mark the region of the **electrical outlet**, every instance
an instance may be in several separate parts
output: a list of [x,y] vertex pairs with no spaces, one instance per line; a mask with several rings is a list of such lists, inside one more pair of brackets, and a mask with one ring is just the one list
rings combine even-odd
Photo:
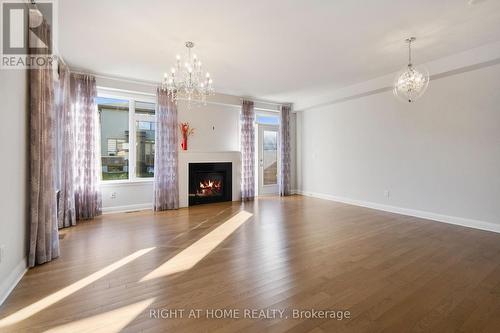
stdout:
[[116,192],[112,192],[110,196],[111,199],[115,199],[117,195]]
[[390,191],[389,190],[385,190],[384,192],[384,196],[387,198],[391,197],[390,196]]

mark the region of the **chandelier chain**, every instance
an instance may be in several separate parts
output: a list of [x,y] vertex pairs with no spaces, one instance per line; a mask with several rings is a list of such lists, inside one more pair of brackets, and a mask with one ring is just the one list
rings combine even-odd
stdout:
[[408,62],[409,60],[409,66],[413,65],[412,64],[411,51],[411,44],[412,42],[410,38],[410,41],[408,43],[409,59]]

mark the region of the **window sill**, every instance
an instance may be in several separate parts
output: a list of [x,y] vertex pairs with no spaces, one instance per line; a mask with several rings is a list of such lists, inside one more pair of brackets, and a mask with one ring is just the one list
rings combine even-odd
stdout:
[[100,183],[101,187],[125,186],[137,186],[149,184],[152,184],[154,180],[153,178],[146,178],[148,179],[143,179],[123,180],[112,180],[102,181],[101,179]]

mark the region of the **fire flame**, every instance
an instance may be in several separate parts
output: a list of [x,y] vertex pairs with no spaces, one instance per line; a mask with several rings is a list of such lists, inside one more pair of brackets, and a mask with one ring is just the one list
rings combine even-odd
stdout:
[[208,196],[213,195],[219,193],[222,187],[222,182],[219,180],[213,180],[209,179],[203,181],[199,183],[199,186],[198,195]]
[[208,180],[209,181],[200,182],[200,186],[199,184],[200,189],[218,189],[221,187],[221,183],[220,181],[216,181]]

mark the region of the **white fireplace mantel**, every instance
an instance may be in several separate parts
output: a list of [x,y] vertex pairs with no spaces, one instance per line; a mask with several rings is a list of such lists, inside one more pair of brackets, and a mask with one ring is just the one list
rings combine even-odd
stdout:
[[241,166],[241,153],[238,151],[196,151],[190,150],[184,151],[180,150],[178,155],[179,175],[179,203],[180,207],[188,207],[189,177],[189,163],[229,162],[232,162],[232,201],[239,201],[241,196],[240,192]]

